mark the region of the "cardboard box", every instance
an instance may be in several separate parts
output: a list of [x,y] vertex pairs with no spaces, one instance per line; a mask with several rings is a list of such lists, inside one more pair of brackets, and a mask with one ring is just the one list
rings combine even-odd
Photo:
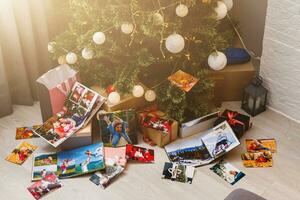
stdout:
[[180,124],[179,131],[179,137],[183,138],[186,137],[199,133],[203,132],[213,127],[214,125],[214,123],[217,119],[220,113],[221,112],[217,111],[205,116]]

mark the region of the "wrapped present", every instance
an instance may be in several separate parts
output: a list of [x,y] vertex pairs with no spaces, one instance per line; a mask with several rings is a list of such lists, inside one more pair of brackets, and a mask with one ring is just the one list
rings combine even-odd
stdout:
[[162,147],[172,142],[178,138],[178,123],[177,121],[172,119],[168,119],[163,112],[159,111],[153,111],[147,110],[149,111],[143,111],[139,113],[138,114],[139,124],[140,130],[144,135],[145,137],[149,139],[158,146]]
[[226,110],[222,113],[221,117],[220,115],[216,121],[215,120],[214,126],[215,126],[225,121],[226,120],[233,130],[238,139],[240,139],[243,135],[252,125],[250,116],[244,115],[239,113],[235,111],[227,110]]

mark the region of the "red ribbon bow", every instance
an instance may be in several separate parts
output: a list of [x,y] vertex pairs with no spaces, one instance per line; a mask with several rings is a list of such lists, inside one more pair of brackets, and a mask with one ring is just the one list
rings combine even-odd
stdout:
[[235,126],[237,125],[235,124],[239,124],[243,126],[244,128],[245,124],[244,123],[234,118],[239,114],[238,112],[228,111],[227,110],[227,115],[226,119],[227,118],[226,120],[230,125]]

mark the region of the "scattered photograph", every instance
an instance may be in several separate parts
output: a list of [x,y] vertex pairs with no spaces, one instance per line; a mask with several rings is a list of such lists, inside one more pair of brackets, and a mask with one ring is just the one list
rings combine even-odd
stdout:
[[59,152],[57,155],[58,160],[58,164],[57,173],[60,179],[61,178],[67,178],[80,175],[87,173],[89,173],[103,169],[105,167],[104,163],[103,150],[103,144],[101,143],[98,143],[78,148],[72,150]]
[[61,187],[62,187],[62,185],[57,176],[53,173],[46,175],[43,179],[36,182],[26,189],[28,189],[28,190],[36,200],[40,199],[49,193]]
[[224,122],[220,124],[213,128],[213,131],[208,134],[205,135],[201,138],[204,144],[212,157],[216,158],[231,150],[239,145],[240,143],[230,126],[225,120]]
[[246,147],[248,152],[255,152],[260,151],[258,152],[268,151],[272,151],[270,152],[275,153],[277,148],[276,141],[275,139],[246,139]]
[[[99,95],[86,87],[77,82],[76,82],[72,89],[72,91],[66,100],[63,108],[61,112],[59,112],[54,116],[49,119],[39,128],[33,132],[45,140],[53,146],[56,147],[59,145],[81,128],[85,123],[91,113],[92,108],[99,98],[102,99]],[[85,96],[81,98],[76,98],[79,94]],[[81,101],[83,98],[84,102],[82,104]]]
[[105,112],[107,111],[102,110],[98,112],[97,117],[99,121],[100,134],[102,141],[104,144],[104,146],[113,147],[125,146],[127,144],[137,144],[136,117],[135,110],[131,109],[130,110],[110,112]]
[[232,185],[233,185],[237,182],[246,175],[241,171],[229,163],[226,162],[222,160],[220,162],[216,164],[212,167],[209,169],[211,170],[223,179]]
[[168,79],[171,83],[175,85],[181,89],[186,92],[189,92],[193,87],[193,86],[200,80],[195,77],[187,73],[182,71],[183,70],[178,70],[177,72],[172,75],[168,77]]
[[118,176],[124,171],[124,168],[122,166],[116,165],[114,169],[113,170],[107,169],[99,171],[92,175],[89,180],[98,186],[99,186],[103,189],[104,189]]
[[32,181],[42,180],[45,176],[53,173],[57,174],[57,153],[41,153],[39,154],[34,154],[32,172]]
[[154,150],[152,149],[145,148],[136,146],[129,144],[127,144],[126,147],[126,158],[129,160],[133,160],[145,163],[152,162],[154,162]]
[[166,162],[164,166],[162,177],[164,179],[169,179],[173,181],[184,182],[182,183],[187,183],[191,184],[192,183],[194,174],[195,168],[191,166],[182,165],[175,163],[170,163]]
[[22,142],[18,147],[13,150],[11,154],[9,154],[6,158],[7,161],[17,164],[22,165],[33,152],[33,151],[37,149],[37,146],[35,146],[31,144],[26,142]]
[[271,151],[266,151],[262,152],[256,152],[250,153],[252,152],[245,153],[241,155],[243,162],[244,166],[247,167],[251,167],[255,168],[260,167],[264,168],[265,167],[271,167],[273,166],[272,153]]
[[126,155],[126,147],[120,147],[116,148],[110,147],[104,147],[105,164],[106,166],[119,165],[123,167],[125,167],[127,162]]
[[28,127],[20,127],[16,128],[16,134],[15,138],[16,140],[25,139],[35,138],[39,137],[38,135],[34,134],[33,130],[34,130],[40,127],[42,125],[34,125],[36,126]]

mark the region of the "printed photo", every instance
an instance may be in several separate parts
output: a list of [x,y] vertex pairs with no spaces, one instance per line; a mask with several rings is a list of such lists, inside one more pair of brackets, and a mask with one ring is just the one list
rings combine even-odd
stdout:
[[34,134],[33,130],[38,128],[41,126],[39,125],[34,125],[36,126],[28,127],[22,127],[16,128],[16,134],[15,138],[16,140],[25,139],[35,138],[40,137],[35,134]]
[[97,172],[91,176],[89,180],[98,186],[99,186],[104,189],[118,176],[124,171],[124,168],[118,165],[113,169],[115,170],[109,170],[107,169]]
[[53,191],[63,186],[62,185],[62,184],[54,173],[52,173],[47,175],[40,181],[34,183],[34,184],[27,188],[28,190],[36,200],[40,199],[44,196]]
[[272,152],[270,151],[265,151],[263,152],[245,153],[241,155],[243,162],[244,166],[247,167],[255,167],[253,168],[260,167],[272,167],[273,163],[272,156]]
[[34,154],[32,172],[32,181],[35,181],[43,179],[46,175],[54,173],[56,174],[57,172],[57,153],[42,153],[40,154]]
[[13,163],[17,164],[22,165],[33,152],[33,151],[37,149],[37,146],[35,146],[31,144],[26,142],[22,142],[18,147],[14,149],[10,155],[6,157],[6,160]]
[[272,151],[270,152],[275,153],[277,148],[276,141],[275,139],[246,139],[246,147],[248,152],[255,152]]
[[66,178],[81,175],[83,174],[92,172],[103,169],[105,167],[104,163],[103,150],[103,144],[101,143],[96,143],[98,144],[93,144],[91,145],[78,148],[72,150],[59,152],[57,155],[58,161],[58,169],[57,173],[60,179],[61,178]]
[[70,100],[76,103],[78,103],[81,98],[84,91],[85,91],[86,87],[85,87],[80,84],[75,84],[75,85],[72,90],[71,93],[71,95],[69,97]]
[[203,136],[202,139],[203,142],[209,152],[211,156],[216,158],[225,153],[231,150],[240,144],[239,140],[236,137],[234,133],[229,125],[225,120],[224,122],[220,124],[213,128],[214,131],[210,132],[210,133]]
[[150,162],[154,162],[154,150],[152,149],[145,148],[136,146],[129,144],[127,144],[126,147],[126,158],[129,160],[135,160],[137,161],[146,163]]
[[193,87],[193,86],[200,80],[195,77],[189,74],[182,71],[183,70],[178,70],[177,72],[172,75],[168,77],[168,79],[171,83],[175,85],[181,89],[186,92],[189,92]]
[[124,167],[125,167],[127,162],[126,155],[126,147],[120,147],[116,148],[110,147],[104,147],[105,163],[106,167],[109,166],[113,166],[118,165]]
[[226,162],[222,160],[221,161],[209,169],[211,170],[223,179],[232,185],[233,185],[237,182],[246,175],[241,171],[229,163]]
[[88,109],[90,108],[94,100],[96,94],[93,91],[87,90],[86,91],[83,95],[80,101],[80,105],[85,108]]
[[130,110],[111,112],[107,112],[102,110],[98,112],[97,116],[99,124],[100,134],[102,141],[103,142],[105,146],[111,147],[115,147],[124,146],[127,144],[136,144],[137,142],[137,137],[135,112],[134,110]]
[[164,166],[162,178],[180,182],[192,184],[195,168],[191,166],[189,166],[182,165],[175,163],[170,163],[166,162]]

